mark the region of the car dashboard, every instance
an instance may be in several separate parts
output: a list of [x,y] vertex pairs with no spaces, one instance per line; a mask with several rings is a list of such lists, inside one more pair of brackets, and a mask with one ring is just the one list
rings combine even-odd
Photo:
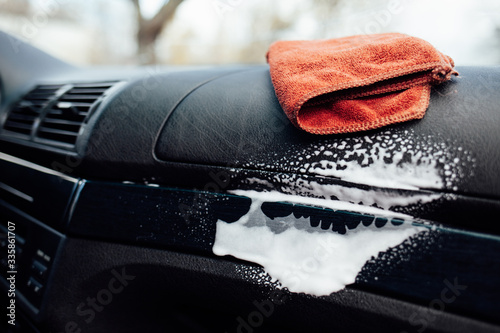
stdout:
[[[202,67],[76,68],[2,32],[0,46],[0,194],[1,268],[2,303],[8,311],[1,324],[6,332],[231,332],[321,331],[356,332],[499,332],[500,279],[500,150],[499,67],[457,67],[460,76],[432,89],[430,106],[423,120],[411,121],[365,132],[324,136],[306,133],[292,126],[276,99],[267,64]],[[232,226],[250,213],[257,202],[261,209],[255,212],[273,228],[282,227],[277,221],[307,221],[307,228],[345,235],[361,225],[379,228],[409,223],[425,230],[421,235],[371,257],[346,287],[324,296],[284,289],[259,263],[213,253],[220,221]]]

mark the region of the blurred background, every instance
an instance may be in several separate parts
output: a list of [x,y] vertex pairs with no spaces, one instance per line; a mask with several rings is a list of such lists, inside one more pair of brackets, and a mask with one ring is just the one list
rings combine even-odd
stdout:
[[489,65],[500,64],[500,0],[471,1],[467,0],[0,0],[0,29],[67,61],[79,65],[128,65],[161,64],[181,65],[244,63],[265,63],[265,54],[270,44],[275,40],[318,39],[334,38],[358,34],[389,32],[402,32],[425,39],[444,53],[450,55],[458,65]]

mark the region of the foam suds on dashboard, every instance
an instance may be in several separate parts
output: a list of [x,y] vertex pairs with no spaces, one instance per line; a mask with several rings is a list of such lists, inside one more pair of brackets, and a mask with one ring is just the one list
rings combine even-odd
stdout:
[[452,59],[438,51],[429,43],[421,39],[397,33],[363,35],[327,40],[303,41],[279,41],[271,45],[267,55],[271,77],[279,102],[290,120],[298,127],[315,134],[327,134],[363,131],[413,119],[423,118],[429,103],[431,85],[440,84],[459,74],[453,69],[454,63]]
[[[359,216],[356,224],[348,226],[341,231],[324,225],[313,227],[313,215],[305,217],[291,213],[289,216],[270,218],[263,211],[264,203],[275,201],[294,201],[293,196],[269,192],[257,192],[247,191],[238,193],[252,198],[252,204],[248,212],[234,223],[227,223],[218,219],[213,250],[214,254],[222,256],[227,255],[260,264],[269,275],[270,279],[260,275],[255,277],[266,284],[278,283],[277,287],[284,287],[293,292],[301,292],[317,296],[328,295],[342,289],[347,285],[354,283],[365,263],[387,250],[408,247],[415,237],[427,237],[429,229],[423,226],[417,226],[409,221],[393,219],[388,216],[402,215],[386,211],[379,211],[383,215],[373,215],[362,223]],[[331,204],[343,205],[347,204],[336,201]],[[405,260],[402,255],[394,260]],[[339,218],[334,224],[342,224]],[[376,218],[384,215],[390,218]],[[380,219],[383,223],[377,224]]]

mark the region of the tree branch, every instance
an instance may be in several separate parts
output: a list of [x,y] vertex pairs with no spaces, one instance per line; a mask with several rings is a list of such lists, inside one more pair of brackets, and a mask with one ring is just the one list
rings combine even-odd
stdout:
[[[139,23],[138,39],[140,44],[146,45],[154,42],[163,29],[166,24],[170,22],[173,18],[177,8],[182,2],[184,0],[170,0],[165,3],[153,18],[146,20],[141,16],[141,20]],[[133,0],[137,5],[140,13],[140,6],[137,0]]]
[[139,0],[132,0],[132,2],[136,10],[136,14],[138,26],[139,25],[142,23],[143,19],[143,17],[141,12],[141,8]]

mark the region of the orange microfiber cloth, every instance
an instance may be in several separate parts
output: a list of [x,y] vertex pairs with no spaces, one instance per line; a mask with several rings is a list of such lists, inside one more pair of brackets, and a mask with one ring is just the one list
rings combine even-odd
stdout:
[[267,54],[271,77],[280,104],[293,124],[311,133],[322,134],[342,133],[368,130],[403,121],[423,118],[429,103],[431,85],[439,84],[458,74],[453,68],[454,64],[452,59],[436,50],[432,45],[421,39],[398,33],[363,35],[327,40],[305,41],[279,41],[272,44]]

